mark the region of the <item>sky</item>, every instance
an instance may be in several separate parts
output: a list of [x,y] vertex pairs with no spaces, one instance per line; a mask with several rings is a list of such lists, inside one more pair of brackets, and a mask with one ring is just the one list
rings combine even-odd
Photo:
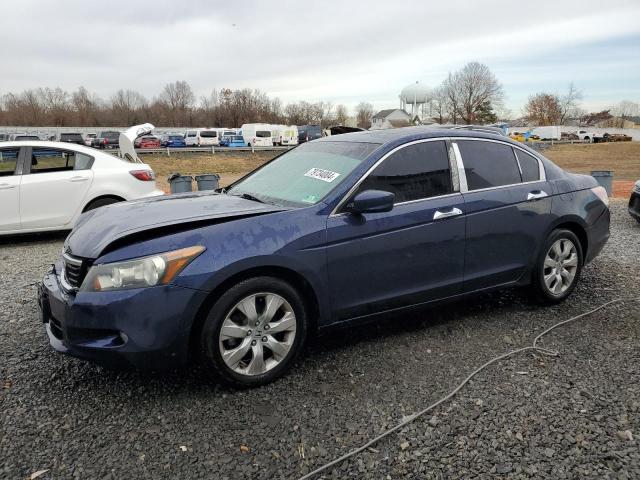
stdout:
[[137,90],[150,99],[159,94],[166,83],[186,79],[198,98],[220,88],[257,88],[287,103],[301,100],[339,102],[351,107],[361,101],[369,101],[377,109],[398,107],[400,89],[416,81],[434,88],[451,72],[474,60],[487,64],[502,84],[506,95],[505,106],[517,117],[530,94],[538,92],[563,93],[572,81],[583,94],[583,109],[597,111],[624,100],[640,102],[640,0],[565,0],[526,2],[455,0],[437,2],[420,0],[262,1],[257,0],[147,1],[4,0],[0,22],[0,43],[4,68],[0,77],[0,94],[47,86],[73,90],[82,85],[105,99],[121,87]]

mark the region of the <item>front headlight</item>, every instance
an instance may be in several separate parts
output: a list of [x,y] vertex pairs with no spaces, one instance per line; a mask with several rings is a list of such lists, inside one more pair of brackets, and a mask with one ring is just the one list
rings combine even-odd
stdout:
[[202,246],[194,246],[165,253],[126,261],[95,265],[91,267],[81,286],[80,291],[93,292],[140,288],[170,283],[188,264],[206,249]]

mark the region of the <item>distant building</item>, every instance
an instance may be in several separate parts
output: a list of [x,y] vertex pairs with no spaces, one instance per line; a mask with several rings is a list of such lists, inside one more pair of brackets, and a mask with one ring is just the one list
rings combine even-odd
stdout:
[[372,117],[372,124],[370,130],[375,130],[405,127],[411,125],[411,116],[405,111],[401,109],[387,109],[385,110],[381,110]]

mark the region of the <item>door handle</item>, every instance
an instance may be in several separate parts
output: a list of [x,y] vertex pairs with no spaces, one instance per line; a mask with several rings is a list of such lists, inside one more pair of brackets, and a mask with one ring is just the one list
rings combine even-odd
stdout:
[[529,192],[527,196],[527,201],[532,201],[547,197],[548,195],[547,193],[541,190],[535,190],[530,192]]
[[11,185],[7,183],[3,183],[5,184],[0,184],[0,190],[5,190],[12,189],[16,187],[16,185]]
[[83,182],[88,180],[88,177],[76,176],[69,179],[70,182]]
[[453,208],[447,211],[443,211],[437,210],[435,211],[433,216],[433,220],[437,220],[452,217],[458,216],[463,214],[462,210],[458,209],[460,208]]

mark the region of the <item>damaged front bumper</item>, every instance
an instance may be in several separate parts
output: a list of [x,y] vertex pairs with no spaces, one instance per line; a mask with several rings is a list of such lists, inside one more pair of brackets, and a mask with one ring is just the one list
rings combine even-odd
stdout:
[[60,266],[53,265],[38,286],[39,319],[44,323],[51,347],[56,351],[112,368],[163,369],[179,367],[187,363],[189,354],[189,337],[193,321],[200,306],[206,297],[206,293],[193,289],[172,285],[107,292],[68,292],[61,286],[59,274]]

